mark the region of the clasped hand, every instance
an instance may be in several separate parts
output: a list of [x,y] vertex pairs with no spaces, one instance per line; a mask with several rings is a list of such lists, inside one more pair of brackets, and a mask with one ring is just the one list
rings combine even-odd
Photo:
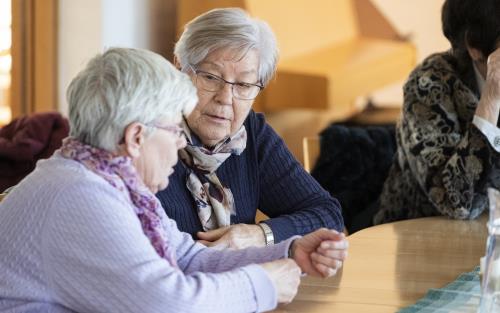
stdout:
[[[264,269],[273,282],[278,294],[278,301],[281,303],[287,303],[291,301],[296,294],[300,280],[301,273],[317,277],[330,277],[336,274],[341,267],[347,255],[348,243],[344,234],[333,230],[323,228],[318,230],[293,241],[291,248],[291,259],[278,260],[261,264]],[[264,234],[258,225],[237,224],[231,226],[205,232],[198,232],[199,242],[217,248],[246,248],[252,246],[265,246]]]
[[[300,266],[302,272],[310,275],[327,277],[335,275],[336,271],[341,267],[343,261],[347,255],[347,250],[348,244],[343,233],[323,228],[294,241],[291,248],[293,260]],[[237,224],[205,232],[198,232],[199,242],[205,245],[219,249],[231,248],[238,249],[242,249],[250,247],[261,247],[265,245],[264,235],[262,230],[258,225]]]
[[225,249],[227,248],[242,249],[250,247],[261,247],[265,246],[265,240],[263,232],[259,225],[237,224],[204,232],[198,232],[197,235],[199,239],[198,242],[210,247],[213,247],[217,249]]
[[261,264],[268,274],[274,285],[277,291],[279,303],[289,303],[296,295],[300,281],[300,274],[303,273],[313,276],[320,277],[329,277],[335,275],[342,265],[347,255],[348,243],[344,234],[334,230],[320,229],[301,238],[294,240],[291,247],[292,251],[291,259],[279,260]]

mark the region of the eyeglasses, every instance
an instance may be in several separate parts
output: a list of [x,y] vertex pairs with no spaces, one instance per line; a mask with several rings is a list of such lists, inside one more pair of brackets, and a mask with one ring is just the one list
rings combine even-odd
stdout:
[[250,100],[254,99],[263,88],[263,85],[241,82],[231,82],[227,81],[221,77],[204,71],[193,69],[195,68],[191,67],[196,76],[195,81],[196,86],[201,89],[206,91],[213,92],[218,92],[224,88],[225,84],[230,84],[232,88],[233,97],[237,99],[244,100]]
[[163,130],[169,132],[173,134],[177,137],[179,138],[183,138],[185,136],[184,129],[181,127],[175,124],[171,125],[163,126],[153,125],[149,125],[147,126]]

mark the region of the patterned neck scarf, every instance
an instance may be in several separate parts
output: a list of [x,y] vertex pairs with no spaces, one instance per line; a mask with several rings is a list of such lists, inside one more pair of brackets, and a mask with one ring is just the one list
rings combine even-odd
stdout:
[[224,140],[211,149],[204,148],[202,144],[196,136],[192,134],[185,120],[182,125],[187,137],[187,147],[179,151],[180,158],[187,168],[187,178],[186,185],[195,201],[199,218],[203,228],[206,231],[230,225],[230,217],[235,214],[234,201],[232,193],[230,189],[223,186],[215,173],[219,166],[229,157],[233,154],[239,155],[246,149],[247,133],[244,125],[232,136]]
[[144,184],[132,163],[132,159],[125,156],[117,156],[107,151],[84,144],[77,140],[71,137],[64,140],[60,152],[63,157],[74,160],[82,164],[91,171],[100,176],[127,198],[131,200],[135,211],[140,221],[144,233],[149,239],[154,248],[158,254],[169,262],[172,266],[178,268],[174,249],[170,249],[167,235],[165,227],[166,223],[161,205],[155,196]]

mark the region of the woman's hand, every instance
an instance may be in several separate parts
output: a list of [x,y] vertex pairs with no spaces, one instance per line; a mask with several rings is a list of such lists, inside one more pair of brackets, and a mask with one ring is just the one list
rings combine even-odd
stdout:
[[277,292],[278,300],[279,303],[288,303],[292,301],[296,294],[300,283],[301,270],[293,260],[289,259],[281,259],[276,261],[260,264],[267,273],[275,288]]
[[304,273],[318,277],[329,277],[335,275],[338,269],[342,266],[343,262],[347,256],[348,243],[344,234],[333,230],[322,228],[299,239],[295,240],[292,244],[291,256],[296,262]]
[[489,55],[487,62],[487,72],[485,84],[481,97],[476,110],[476,114],[496,126],[500,110],[500,48],[499,48]]
[[250,247],[261,247],[265,246],[265,238],[262,230],[259,225],[237,224],[205,232],[198,232],[197,235],[200,240],[197,241],[209,247],[214,247],[220,249],[231,248],[238,249],[242,249]]

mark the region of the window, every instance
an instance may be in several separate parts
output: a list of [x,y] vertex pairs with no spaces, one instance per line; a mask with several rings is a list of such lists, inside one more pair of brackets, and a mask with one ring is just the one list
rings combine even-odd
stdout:
[[10,98],[11,76],[11,66],[12,62],[11,49],[12,36],[11,25],[12,18],[11,17],[11,0],[0,0],[0,127],[11,121],[11,102]]

